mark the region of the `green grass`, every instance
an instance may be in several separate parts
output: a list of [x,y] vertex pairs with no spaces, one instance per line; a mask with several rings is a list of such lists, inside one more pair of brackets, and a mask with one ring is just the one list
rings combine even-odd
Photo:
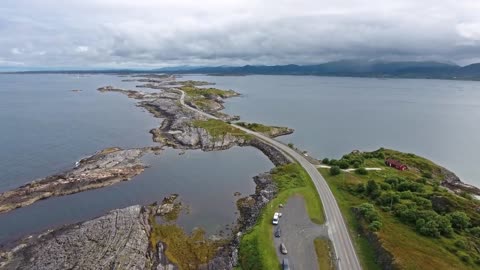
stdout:
[[333,270],[335,269],[334,262],[332,257],[331,244],[329,240],[321,238],[318,238],[314,240],[314,242],[315,250],[317,255],[317,259],[319,267],[320,270]]
[[310,178],[300,165],[294,163],[281,166],[273,169],[272,174],[273,179],[279,188],[279,192],[277,196],[265,206],[255,226],[247,233],[242,237],[240,245],[240,263],[243,270],[255,269],[256,270],[266,269],[271,270],[280,268],[280,264],[273,243],[271,218],[278,208],[279,204],[285,204],[292,195],[301,195],[305,199],[307,212],[314,223],[324,223],[323,206]]
[[214,139],[218,139],[222,138],[226,135],[229,134],[233,136],[242,138],[246,140],[252,139],[252,135],[250,135],[239,129],[234,127],[227,123],[223,121],[215,119],[210,119],[206,120],[195,120],[192,122],[192,126],[205,129]]
[[180,87],[180,89],[184,91],[186,95],[192,98],[195,98],[201,96],[206,97],[204,96],[212,95],[221,96],[219,97],[225,98],[234,96],[238,95],[235,91],[231,90],[225,90],[214,88],[202,88],[196,87],[192,85],[185,85]]

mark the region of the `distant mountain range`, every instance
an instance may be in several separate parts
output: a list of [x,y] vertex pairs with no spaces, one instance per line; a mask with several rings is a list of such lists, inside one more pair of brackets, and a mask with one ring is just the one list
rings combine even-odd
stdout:
[[272,66],[254,65],[249,65],[237,67],[229,66],[205,67],[187,67],[183,66],[178,69],[174,67],[168,68],[155,69],[156,72],[177,73],[197,73],[223,75],[244,75],[253,74],[276,75],[311,75],[334,76],[373,77],[390,77],[413,78],[432,78],[455,79],[465,79],[480,80],[480,63],[468,65],[463,67],[458,65],[446,63],[434,62],[392,62],[343,60],[341,61],[330,62],[314,65],[276,65]]
[[21,73],[115,73],[119,74],[138,73],[167,73],[190,74],[199,73],[203,74],[224,75],[249,75],[253,74],[272,75],[308,75],[331,76],[375,77],[384,78],[429,78],[448,79],[471,80],[480,80],[480,63],[473,64],[465,66],[461,66],[454,64],[429,61],[417,62],[413,61],[397,62],[352,60],[343,60],[313,65],[275,65],[271,66],[259,65],[231,66],[199,67],[182,66],[145,70],[133,69],[76,70],[50,71],[30,71]]

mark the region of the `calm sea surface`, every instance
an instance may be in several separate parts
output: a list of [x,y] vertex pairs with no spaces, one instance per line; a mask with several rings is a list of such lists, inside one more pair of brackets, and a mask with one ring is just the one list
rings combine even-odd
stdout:
[[292,143],[318,157],[338,158],[354,149],[365,150],[374,150],[380,147],[387,147],[424,156],[452,170],[465,181],[480,186],[480,171],[477,166],[480,162],[480,82],[415,79],[389,79],[300,76],[209,76],[197,75],[184,78],[216,82],[218,87],[235,89],[244,96],[227,100],[225,112],[239,115],[245,120],[292,127],[297,131],[292,135],[284,137],[280,140]]
[[[101,93],[95,90],[100,86],[110,85],[134,89],[137,82],[121,82],[125,78],[109,75],[78,76],[74,75],[0,75],[0,192],[14,188],[32,180],[69,169],[80,159],[106,147],[117,146],[124,148],[154,145],[149,130],[160,125],[160,121],[136,106],[136,102],[123,95],[115,93]],[[178,193],[189,208],[189,214],[180,217],[179,222],[187,231],[199,226],[211,233],[217,232],[236,220],[235,191],[245,195],[253,193],[255,188],[252,177],[273,167],[270,161],[259,151],[250,147],[236,147],[226,151],[212,152],[188,151],[180,156],[178,151],[169,149],[157,156],[149,155],[143,159],[150,167],[144,173],[127,182],[123,182],[109,187],[41,201],[29,206],[0,215],[0,243],[60,225],[89,219],[104,214],[110,210],[137,204],[149,204],[171,193]],[[82,92],[71,92],[75,88]]]

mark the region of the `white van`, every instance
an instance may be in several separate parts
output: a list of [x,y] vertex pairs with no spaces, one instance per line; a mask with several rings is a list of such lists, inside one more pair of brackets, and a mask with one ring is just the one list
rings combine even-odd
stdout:
[[275,225],[277,225],[279,222],[279,214],[280,213],[276,212],[274,214],[272,223]]

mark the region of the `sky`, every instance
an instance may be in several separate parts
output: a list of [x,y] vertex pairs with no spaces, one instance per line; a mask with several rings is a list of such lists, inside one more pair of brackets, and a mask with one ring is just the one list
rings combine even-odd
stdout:
[[261,64],[267,65],[284,64],[312,64],[344,59],[409,60],[419,61],[430,60],[455,63],[464,65],[480,61],[480,0],[474,0],[317,0],[201,0],[4,0],[0,2],[0,68],[6,69],[59,68],[148,68],[185,65],[198,66]]

